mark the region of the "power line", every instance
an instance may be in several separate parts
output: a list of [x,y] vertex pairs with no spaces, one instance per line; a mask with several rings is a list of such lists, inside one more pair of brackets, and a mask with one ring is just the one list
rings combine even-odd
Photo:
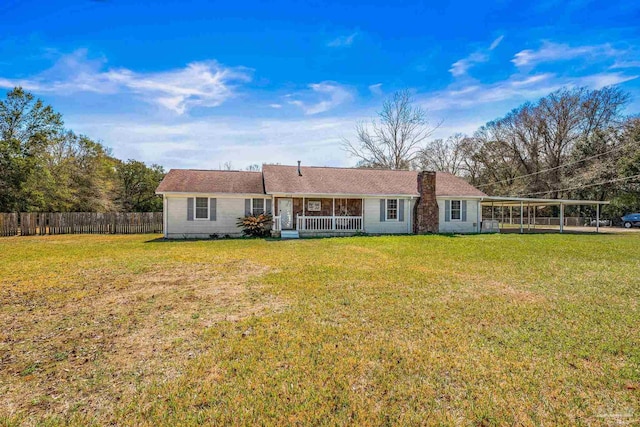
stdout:
[[531,196],[550,193],[553,192],[561,192],[570,191],[578,189],[588,188],[601,185],[618,182],[624,181],[637,178],[640,178],[640,174],[633,176],[615,179],[598,183],[593,184],[583,185],[575,187],[563,189],[543,191],[518,195],[514,197],[522,197]]
[[494,182],[485,184],[478,185],[475,187],[480,188],[492,185],[497,184],[508,182],[518,179],[536,175],[547,172],[562,168],[569,166],[599,157],[604,155],[609,154],[626,146],[624,143],[610,150],[596,155],[591,156],[575,161],[563,164],[562,165],[528,174],[519,176],[512,178]]

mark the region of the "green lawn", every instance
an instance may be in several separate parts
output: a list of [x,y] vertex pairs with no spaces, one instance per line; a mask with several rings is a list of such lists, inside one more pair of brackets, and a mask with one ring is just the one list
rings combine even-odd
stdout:
[[247,240],[162,242],[155,236],[58,236],[0,238],[0,425],[195,425],[199,424],[276,425],[606,425],[640,422],[640,233],[613,235],[511,235],[366,237],[281,241]]

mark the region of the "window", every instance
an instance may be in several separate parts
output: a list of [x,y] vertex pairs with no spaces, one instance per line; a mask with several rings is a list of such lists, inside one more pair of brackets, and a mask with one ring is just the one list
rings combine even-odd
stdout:
[[387,199],[386,204],[386,220],[397,220],[398,218],[398,200],[396,199]]
[[195,199],[195,219],[209,219],[209,202],[208,198],[203,198],[199,197]]
[[452,221],[460,221],[461,219],[461,201],[459,200],[452,200],[451,203],[450,217]]
[[307,210],[311,212],[320,212],[321,210],[321,201],[308,201],[308,205]]
[[257,216],[263,214],[265,211],[265,200],[263,199],[252,199],[252,215]]

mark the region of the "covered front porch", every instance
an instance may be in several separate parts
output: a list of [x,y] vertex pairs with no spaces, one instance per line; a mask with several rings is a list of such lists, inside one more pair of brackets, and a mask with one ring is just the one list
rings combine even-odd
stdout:
[[311,196],[284,197],[274,197],[274,203],[273,232],[279,232],[285,230],[296,230],[302,234],[325,233],[352,233],[363,230],[363,198],[327,197],[317,197]]

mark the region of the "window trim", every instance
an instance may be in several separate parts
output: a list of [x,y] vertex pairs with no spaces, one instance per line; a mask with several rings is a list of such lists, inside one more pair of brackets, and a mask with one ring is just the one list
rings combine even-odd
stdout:
[[[399,222],[399,207],[400,199],[385,199],[385,221],[398,222]],[[396,201],[395,213],[396,211],[396,218],[389,218],[389,211],[388,202],[392,200]]]
[[[449,220],[452,222],[462,222],[462,200],[460,199],[452,199],[451,201],[450,199]],[[459,218],[453,218],[453,214],[454,208],[453,210],[453,205],[454,201],[459,203],[459,207],[460,208],[456,209],[459,213]]]
[[[210,198],[208,197],[194,197],[194,221],[205,221],[210,219]],[[198,209],[197,204],[197,200],[199,199],[206,199],[207,203],[206,205],[207,213],[206,217],[202,218],[198,218],[197,215]]]
[[[266,198],[251,198],[251,214],[252,216],[256,216],[261,214],[265,214],[267,213],[266,208]],[[256,200],[262,200],[263,202],[262,213],[255,214],[254,201]]]

